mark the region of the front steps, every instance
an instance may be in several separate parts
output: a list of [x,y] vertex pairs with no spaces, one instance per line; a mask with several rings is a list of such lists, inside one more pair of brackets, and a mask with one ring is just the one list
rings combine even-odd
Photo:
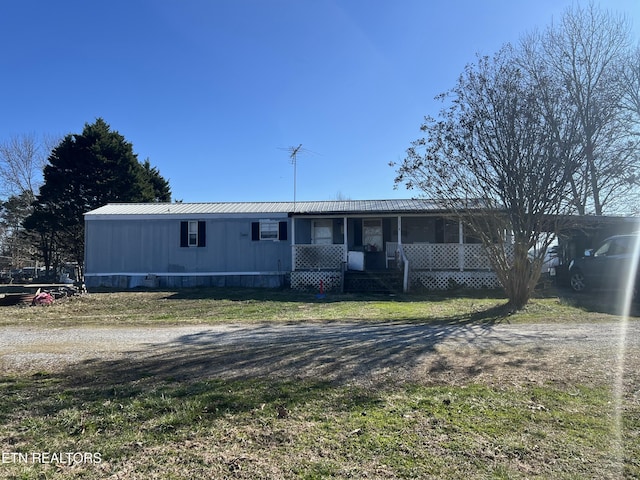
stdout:
[[382,270],[380,271],[346,271],[344,275],[344,293],[402,293],[403,289],[402,274],[399,270]]

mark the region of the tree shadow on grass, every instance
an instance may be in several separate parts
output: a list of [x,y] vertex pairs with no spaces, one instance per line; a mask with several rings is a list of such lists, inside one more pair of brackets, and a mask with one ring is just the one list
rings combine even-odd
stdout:
[[324,296],[320,296],[318,291],[300,291],[288,289],[249,288],[213,287],[187,288],[170,292],[164,299],[171,300],[200,300],[260,301],[283,302],[299,302],[303,303],[314,302],[328,303],[346,301],[379,301],[402,302],[427,301],[439,302],[459,298],[473,298],[477,299],[490,298],[504,298],[502,291],[493,289],[455,289],[440,291],[423,291],[406,294],[400,293],[391,294],[387,293],[345,293],[327,292]]
[[[480,375],[491,375],[504,368],[553,369],[536,349],[544,348],[544,333],[493,336],[494,327],[504,320],[504,306],[447,319],[436,324],[307,323],[294,325],[270,324],[216,328],[204,326],[201,331],[179,336],[166,343],[151,343],[143,349],[125,352],[120,358],[95,358],[70,365],[60,372],[33,376],[26,380],[0,379],[0,421],[9,422],[19,411],[25,418],[37,416],[57,418],[69,409],[79,408],[91,410],[82,422],[94,422],[82,428],[105,429],[114,428],[105,417],[126,415],[130,405],[137,405],[130,422],[143,422],[175,411],[176,407],[165,400],[178,398],[181,405],[198,401],[200,412],[210,416],[251,412],[266,405],[275,412],[281,403],[288,409],[310,402],[320,402],[328,391],[341,408],[366,408],[381,401],[381,392],[401,383],[444,384],[473,381]],[[455,355],[465,355],[464,362],[456,364]],[[517,352],[505,358],[500,355],[501,351]],[[466,355],[471,349],[480,355]]]
[[[199,332],[180,336],[168,343],[151,345],[143,350],[127,353],[125,358],[116,360],[89,360],[70,367],[64,375],[75,386],[90,385],[146,384],[156,380],[186,382],[202,379],[255,380],[328,382],[333,385],[371,384],[380,381],[411,381],[412,373],[428,359],[437,356],[439,348],[446,344],[452,348],[481,348],[499,345],[510,347],[532,340],[529,335],[515,335],[511,338],[490,338],[494,326],[501,321],[502,308],[499,307],[430,325],[411,324],[317,323],[292,325],[270,324],[222,329],[204,328]],[[477,368],[485,371],[492,368],[485,357]]]
[[[563,303],[588,312],[601,313],[620,316],[624,314],[625,301],[624,296],[624,292],[611,290],[594,290],[582,293],[576,293],[567,288],[559,288],[557,291],[557,296]],[[630,307],[629,316],[634,317],[640,317],[640,303],[637,299],[632,302]]]

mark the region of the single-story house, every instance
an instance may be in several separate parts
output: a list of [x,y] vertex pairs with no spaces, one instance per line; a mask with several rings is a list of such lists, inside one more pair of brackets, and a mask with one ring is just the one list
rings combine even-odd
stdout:
[[471,288],[497,287],[498,283],[482,247],[477,240],[465,234],[462,224],[452,219],[434,203],[423,199],[391,200],[284,202],[110,204],[85,213],[85,281],[87,288],[181,287],[208,286],[289,287],[294,289],[333,290],[373,290],[384,284],[391,290],[407,291],[419,288],[444,289],[454,285],[464,285]]

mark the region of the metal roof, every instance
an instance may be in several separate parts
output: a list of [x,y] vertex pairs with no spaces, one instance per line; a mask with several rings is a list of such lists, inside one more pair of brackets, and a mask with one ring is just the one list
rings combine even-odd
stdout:
[[254,214],[274,213],[304,215],[314,215],[345,214],[430,212],[443,210],[436,202],[424,199],[403,199],[399,200],[355,200],[333,201],[300,201],[295,203],[291,202],[224,202],[202,203],[120,203],[108,204],[88,212],[84,215],[91,216],[118,215],[197,215]]

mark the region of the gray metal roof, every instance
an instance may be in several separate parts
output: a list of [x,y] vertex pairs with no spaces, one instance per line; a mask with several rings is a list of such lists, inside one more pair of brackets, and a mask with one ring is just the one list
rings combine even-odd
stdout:
[[[86,213],[87,216],[119,215],[186,215],[260,214],[271,213],[294,214],[294,202],[215,202],[213,203],[120,203],[108,204]],[[295,215],[312,215],[345,214],[430,212],[443,210],[434,201],[423,199],[405,199],[403,200],[355,200],[333,201],[300,201],[295,203]]]
[[364,213],[389,213],[422,212],[440,210],[436,202],[424,199],[401,199],[397,200],[361,200],[327,201],[303,202],[296,203],[295,210],[295,214],[331,214]]

